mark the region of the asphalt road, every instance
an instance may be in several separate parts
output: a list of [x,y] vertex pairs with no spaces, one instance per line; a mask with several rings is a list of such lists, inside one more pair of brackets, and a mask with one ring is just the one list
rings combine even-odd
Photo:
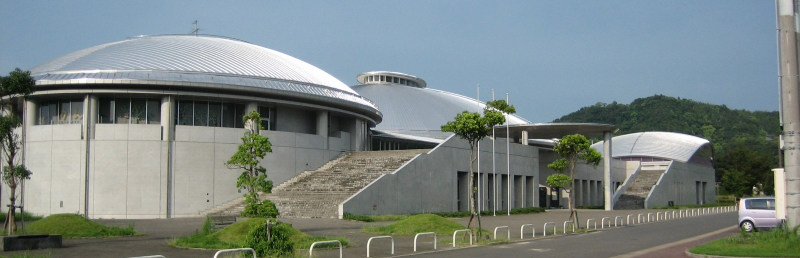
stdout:
[[[414,257],[450,257],[454,258],[475,257],[592,257],[636,256],[634,252],[650,248],[657,247],[716,231],[736,225],[737,213],[723,213],[672,220],[662,221],[655,223],[641,224],[591,233],[508,244],[487,246],[421,254]],[[638,253],[643,257],[648,256]]]

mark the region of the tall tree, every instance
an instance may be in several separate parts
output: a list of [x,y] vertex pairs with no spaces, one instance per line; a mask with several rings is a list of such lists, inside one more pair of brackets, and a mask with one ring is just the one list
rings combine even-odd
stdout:
[[[237,182],[237,187],[239,191],[246,190],[244,196],[246,200],[245,210],[243,211],[242,216],[255,217],[273,217],[277,216],[277,209],[273,214],[274,204],[266,200],[262,202],[258,197],[259,192],[270,193],[273,185],[272,181],[267,179],[266,169],[260,165],[260,160],[263,159],[268,152],[272,152],[271,145],[268,138],[259,134],[257,130],[262,129],[260,119],[261,115],[257,111],[252,111],[243,117],[243,120],[247,129],[242,138],[242,144],[238,146],[238,151],[225,163],[227,167],[242,170]],[[268,211],[262,206],[267,205]]]
[[738,145],[732,150],[718,157],[717,162],[717,171],[721,180],[722,188],[732,194],[737,198],[753,195],[754,188],[767,194],[774,193],[773,174],[771,170],[771,162],[769,156],[761,154],[750,148],[743,145]]
[[[568,205],[570,214],[569,219],[575,223],[577,227],[580,227],[578,215],[575,209],[574,198],[574,188],[575,168],[578,163],[583,163],[597,167],[602,160],[602,156],[598,151],[591,147],[591,142],[584,136],[580,134],[575,134],[571,135],[566,135],[554,143],[554,151],[562,157],[547,166],[560,172],[552,175],[547,178],[548,184],[558,185],[564,187],[564,181],[567,181],[566,188],[568,195]],[[569,173],[568,178],[564,177],[563,172],[566,169]]]
[[[502,112],[509,113],[514,113],[515,109],[513,105],[509,105],[505,100],[495,100],[487,102],[482,115],[476,112],[464,111],[456,115],[455,120],[448,122],[440,127],[443,132],[452,132],[469,143],[470,149],[470,158],[468,182],[469,196],[469,209],[471,216],[468,226],[475,237],[480,233],[480,211],[477,211],[477,203],[474,194],[477,191],[474,186],[473,168],[474,164],[477,159],[477,146],[478,142],[491,134],[494,126],[506,122]],[[475,225],[474,220],[477,215],[477,226]]]
[[30,72],[16,68],[14,71],[10,72],[8,76],[0,77],[0,96],[2,100],[0,103],[4,111],[0,117],[0,143],[5,160],[5,163],[2,168],[2,177],[3,181],[9,188],[10,197],[9,198],[10,203],[4,226],[8,235],[15,234],[16,229],[15,218],[16,212],[17,188],[23,180],[30,178],[31,172],[25,168],[24,164],[20,164],[20,153],[22,149],[22,143],[19,135],[13,131],[21,125],[19,118],[15,117],[13,110],[13,104],[21,97],[26,97],[34,91],[35,80],[30,76]]

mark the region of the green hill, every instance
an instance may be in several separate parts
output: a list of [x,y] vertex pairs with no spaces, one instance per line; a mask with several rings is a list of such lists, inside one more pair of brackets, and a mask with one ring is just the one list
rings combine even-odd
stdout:
[[779,111],[752,111],[731,109],[724,105],[717,105],[660,95],[650,97],[637,99],[629,104],[609,103],[600,103],[586,107],[555,120],[554,122],[584,122],[613,124],[620,128],[616,135],[647,131],[660,131],[675,132],[693,135],[709,139],[714,146],[716,156],[722,156],[737,146],[744,146],[762,155],[769,156],[773,164],[777,165],[778,159],[778,140],[767,140],[768,135],[776,137],[781,134],[779,123]]

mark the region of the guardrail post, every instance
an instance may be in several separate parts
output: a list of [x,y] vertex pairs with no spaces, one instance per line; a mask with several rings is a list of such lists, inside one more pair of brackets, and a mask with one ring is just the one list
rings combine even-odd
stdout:
[[534,229],[533,224],[523,224],[520,229],[520,233],[521,239],[524,239],[524,227],[529,226],[532,228],[532,238],[535,238],[535,227]]
[[224,253],[239,252],[243,252],[248,251],[252,253],[253,257],[254,258],[256,258],[256,252],[251,248],[239,248],[237,249],[226,249],[220,250],[215,253],[214,258],[217,258],[220,254]]
[[647,222],[652,222],[651,218],[653,214],[651,213],[647,213]]
[[644,217],[644,213],[641,213],[637,215],[637,220],[638,220],[637,224],[641,224],[642,222],[642,217]]
[[469,234],[470,238],[470,245],[473,245],[473,240],[472,235],[470,229],[461,229],[463,230],[458,230],[454,231],[453,236],[453,247],[456,247],[456,236],[458,232],[466,232]]
[[[656,217],[655,221],[660,221],[662,218],[660,218],[660,216],[662,212],[658,212],[656,213]],[[664,216],[665,218],[666,214],[664,214]],[[665,219],[664,217],[663,219],[665,220]]]
[[572,225],[572,229],[573,233],[575,233],[575,229],[576,227],[574,222],[572,221],[565,221],[564,224],[563,229],[564,227],[564,232],[565,236],[567,233],[567,224],[571,224]]
[[601,228],[605,228],[606,220],[608,220],[608,226],[611,227],[610,218],[611,217],[603,217],[601,220]]
[[510,239],[510,231],[508,227],[509,226],[499,226],[494,229],[494,238],[496,241],[497,237],[497,230],[501,228],[505,228],[507,231],[507,239]]
[[590,222],[594,222],[594,230],[597,230],[597,223],[595,219],[587,219],[586,226],[587,231],[589,228]]
[[628,216],[627,214],[626,222],[629,226],[631,224],[630,219],[633,214],[629,214]]
[[414,252],[418,251],[417,250],[417,240],[418,236],[423,235],[432,235],[434,236],[434,240],[433,242],[434,246],[434,250],[438,249],[437,248],[437,237],[435,233],[436,232],[426,232],[422,233],[417,233],[414,238]]
[[543,236],[546,236],[546,229],[548,224],[552,224],[553,225],[554,235],[556,235],[556,227],[554,222],[546,222],[545,224],[544,222],[543,231]]
[[[623,220],[622,217],[622,216],[615,216],[614,225],[614,227],[618,227],[625,222]],[[617,224],[618,218],[620,222],[620,224]]]
[[310,247],[309,250],[309,256],[310,258],[313,257],[313,249],[315,245],[319,244],[338,243],[339,247],[339,251],[340,257],[341,258],[343,257],[342,250],[342,245],[340,241],[336,240],[330,240],[328,241],[321,241],[313,242]]

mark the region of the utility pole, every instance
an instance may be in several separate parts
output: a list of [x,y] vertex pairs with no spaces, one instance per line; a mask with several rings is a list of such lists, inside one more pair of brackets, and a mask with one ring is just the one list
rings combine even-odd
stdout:
[[786,188],[786,217],[789,229],[800,225],[800,107],[798,95],[798,64],[795,19],[796,6],[793,0],[777,0],[778,28],[779,66],[782,126],[784,145],[784,161]]

